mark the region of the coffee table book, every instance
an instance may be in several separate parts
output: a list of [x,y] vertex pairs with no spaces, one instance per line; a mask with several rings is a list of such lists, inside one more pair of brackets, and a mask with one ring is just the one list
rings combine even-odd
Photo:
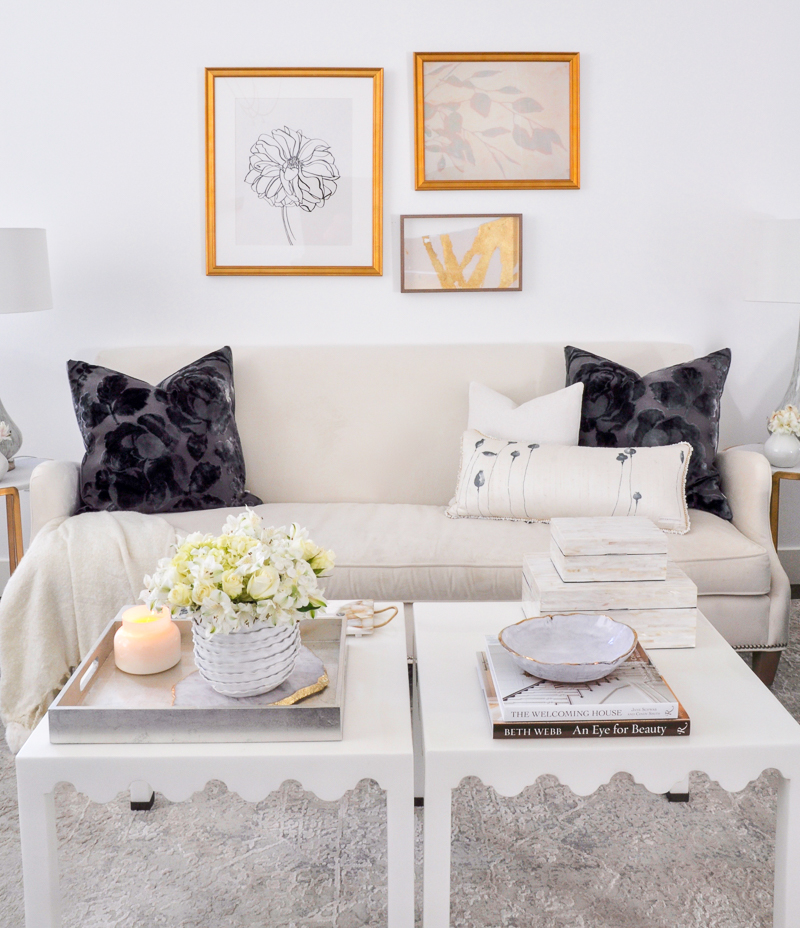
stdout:
[[617,719],[613,720],[581,721],[568,720],[521,722],[508,722],[503,719],[491,674],[486,652],[477,652],[477,672],[492,730],[492,738],[496,740],[542,740],[558,738],[587,738],[594,739],[627,737],[632,738],[678,736],[689,736],[691,729],[691,722],[685,708],[678,702],[678,717],[670,719],[648,720]]
[[485,640],[489,666],[504,721],[600,720],[627,719],[664,719],[678,717],[678,700],[639,643],[629,658],[610,674],[598,680],[584,683],[560,683],[537,678],[521,669],[495,636],[486,635]]

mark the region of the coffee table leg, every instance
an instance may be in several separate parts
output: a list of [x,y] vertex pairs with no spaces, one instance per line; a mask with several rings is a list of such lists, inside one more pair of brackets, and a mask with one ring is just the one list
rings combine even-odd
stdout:
[[18,795],[24,890],[25,922],[26,928],[61,928],[61,899],[59,885],[54,800],[53,792],[43,793],[24,777],[20,777],[18,764]]
[[402,786],[389,785],[386,792],[387,811],[388,903],[388,928],[413,928],[414,924],[414,794],[411,771],[403,779]]
[[424,821],[424,871],[423,894],[423,928],[449,928],[450,922],[451,831],[451,812],[452,792],[448,784],[436,782],[435,771],[431,771],[432,759],[428,756],[426,762]]
[[773,924],[774,928],[790,928],[797,924],[797,918],[800,911],[800,780],[780,778],[778,790],[775,860],[774,909]]

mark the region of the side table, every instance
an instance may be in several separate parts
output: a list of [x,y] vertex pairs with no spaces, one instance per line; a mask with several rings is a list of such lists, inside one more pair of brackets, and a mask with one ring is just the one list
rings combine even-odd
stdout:
[[[785,468],[780,468],[770,465],[772,472],[772,483],[770,503],[770,525],[774,545],[777,551],[778,540],[780,495],[780,481],[785,479],[800,480],[800,466]],[[753,443],[734,446],[739,450],[752,451],[763,454],[764,443]]]
[[465,776],[476,776],[505,796],[514,796],[544,773],[553,775],[578,795],[589,795],[619,772],[626,772],[650,791],[663,794],[692,771],[702,771],[728,791],[739,791],[770,767],[779,771],[775,857],[774,928],[793,928],[800,910],[800,726],[704,617],[698,616],[696,648],[651,650],[653,659],[692,718],[692,733],[686,738],[494,740],[476,669],[476,652],[485,648],[485,637],[520,619],[519,603],[414,603],[415,627],[425,771],[424,860],[424,928],[448,928],[450,921],[451,794]]
[[51,744],[47,716],[41,721],[16,757],[26,928],[57,928],[62,924],[53,789],[60,782],[67,782],[96,802],[108,802],[134,783],[143,781],[172,801],[184,801],[203,789],[210,779],[219,779],[246,801],[257,802],[292,778],[324,800],[337,799],[363,779],[372,778],[386,791],[387,833],[388,928],[414,928],[414,796],[413,757],[403,605],[397,620],[367,637],[348,640],[343,737],[342,741],[310,742],[130,744]]
[[0,481],[0,496],[5,496],[7,521],[9,565],[9,575],[13,574],[23,554],[23,541],[19,491],[29,489],[32,471],[45,459],[17,455],[15,459],[15,468],[7,472]]

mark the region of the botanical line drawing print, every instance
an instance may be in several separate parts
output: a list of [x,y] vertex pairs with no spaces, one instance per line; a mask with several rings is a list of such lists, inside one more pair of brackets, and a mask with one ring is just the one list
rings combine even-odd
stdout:
[[531,519],[527,511],[527,503],[525,494],[528,468],[530,463],[532,452],[540,447],[538,443],[532,443],[527,445],[529,452],[524,471],[522,488],[523,492],[523,509],[526,518]]
[[[438,256],[431,240],[432,236],[422,235],[422,242],[437,276],[442,289],[477,289],[483,287],[490,264],[495,251],[499,252],[501,268],[498,287],[509,288],[517,284],[519,257],[515,219],[511,217],[504,217],[480,225],[470,246],[461,259],[457,257],[450,233],[432,237],[440,240],[442,258]],[[465,279],[464,273],[477,256],[477,263]]]
[[465,509],[467,505],[467,497],[469,489],[468,482],[468,478],[472,471],[473,465],[478,455],[480,447],[485,443],[485,438],[482,438],[475,442],[474,448],[468,465],[465,471],[464,488],[463,498],[461,504]]
[[[511,451],[511,463],[509,467],[507,489],[508,489],[509,513],[513,518],[513,509],[511,495],[511,471],[516,460],[520,455],[520,451],[515,449]],[[509,445],[518,443],[515,441],[509,441]]]
[[553,105],[553,69],[561,66],[564,83],[567,78],[566,65],[541,62],[533,66],[508,65],[495,68],[483,68],[473,62],[448,62],[425,70],[423,103],[424,145],[427,177],[462,177],[466,180],[479,176],[502,179],[522,177],[569,177],[569,134],[568,113]]
[[484,474],[483,470],[479,470],[474,479],[474,484],[477,490],[477,507],[479,516],[481,515],[480,502],[480,488],[485,484]]
[[281,208],[284,228],[289,244],[295,245],[295,237],[290,225],[288,212],[289,208],[298,207],[309,213],[320,207],[335,193],[340,176],[328,144],[320,139],[306,137],[301,130],[293,130],[286,127],[261,134],[250,150],[249,170],[244,180],[260,198],[265,200],[272,206]]
[[498,454],[497,452],[487,451],[483,451],[481,455],[494,458],[487,482],[487,490],[486,494],[487,506],[487,515],[491,517],[491,479],[497,462]]

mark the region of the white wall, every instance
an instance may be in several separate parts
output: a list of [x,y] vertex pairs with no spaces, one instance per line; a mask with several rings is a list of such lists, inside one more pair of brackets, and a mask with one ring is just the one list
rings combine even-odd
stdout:
[[[392,343],[631,339],[690,341],[702,353],[728,344],[734,352],[724,414],[724,443],[762,440],[766,416],[783,394],[792,366],[799,308],[742,301],[741,278],[749,222],[758,214],[800,217],[800,68],[800,14],[795,0],[531,0],[439,2],[428,0],[279,3],[256,0],[143,0],[127,4],[95,0],[0,0],[0,226],[42,226],[48,229],[55,305],[53,313],[0,317],[0,396],[23,430],[27,454],[74,457],[82,453],[63,368],[68,357],[92,358],[98,346],[159,342]],[[203,67],[282,66],[382,66],[385,70],[385,275],[380,278],[209,278],[204,275]],[[412,55],[413,51],[579,51],[581,55],[582,189],[578,191],[414,192],[413,183]],[[400,294],[397,276],[397,224],[401,213],[522,211],[525,223],[524,292],[505,294]],[[784,508],[784,543],[800,545],[800,533]],[[789,508],[800,511],[800,496],[785,488]]]

